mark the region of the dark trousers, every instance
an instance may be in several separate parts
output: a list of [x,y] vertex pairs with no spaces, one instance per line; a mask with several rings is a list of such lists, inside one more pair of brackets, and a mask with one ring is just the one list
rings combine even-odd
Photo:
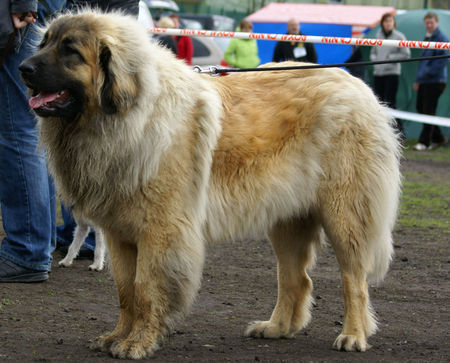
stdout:
[[[385,76],[374,76],[374,90],[379,99],[392,109],[396,109],[396,96],[398,88],[399,82],[399,75],[387,75]],[[402,121],[396,118],[396,127],[402,138],[406,138],[405,137]]]
[[[443,93],[446,85],[443,83],[432,83],[428,84],[419,84],[416,107],[418,112],[422,114],[435,115],[440,95]],[[424,124],[418,142],[428,146],[432,143],[441,143],[446,139],[439,126]]]

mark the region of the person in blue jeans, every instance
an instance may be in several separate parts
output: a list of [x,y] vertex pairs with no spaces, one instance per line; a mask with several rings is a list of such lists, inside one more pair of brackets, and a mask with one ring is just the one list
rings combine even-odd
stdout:
[[[7,1],[1,0],[0,5],[0,174],[0,197],[3,227],[6,236],[0,243],[0,282],[38,282],[47,280],[57,239],[56,224],[56,206],[54,186],[49,176],[43,151],[38,148],[38,132],[36,128],[36,119],[29,109],[26,86],[21,81],[18,67],[22,61],[34,53],[32,43],[37,41],[36,25],[41,25],[59,12],[79,6],[83,7],[87,5],[107,11],[117,9],[121,9],[130,14],[138,15],[138,0],[11,0]],[[68,244],[72,241],[75,224],[68,209],[63,207],[62,214],[65,224],[58,228],[58,241],[62,244]],[[92,250],[96,247],[92,233],[85,244],[85,249]]]
[[56,242],[56,208],[54,186],[48,172],[43,151],[38,148],[38,133],[36,127],[36,119],[29,109],[26,86],[21,82],[18,67],[22,60],[32,55],[33,49],[31,42],[36,39],[35,26],[62,8],[66,1],[58,0],[36,1],[12,0],[1,5],[10,7],[2,10],[1,19],[3,41],[5,36],[5,25],[9,25],[12,31],[7,36],[8,40],[0,50],[2,56],[0,70],[0,196],[3,228],[6,235],[0,246],[0,282],[37,282],[47,280],[52,260],[52,255]]

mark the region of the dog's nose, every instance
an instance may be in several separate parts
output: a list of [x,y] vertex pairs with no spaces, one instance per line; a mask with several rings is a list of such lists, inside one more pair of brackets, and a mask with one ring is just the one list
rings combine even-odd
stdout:
[[20,71],[23,75],[32,75],[35,71],[35,67],[31,62],[24,61],[19,65],[19,69]]

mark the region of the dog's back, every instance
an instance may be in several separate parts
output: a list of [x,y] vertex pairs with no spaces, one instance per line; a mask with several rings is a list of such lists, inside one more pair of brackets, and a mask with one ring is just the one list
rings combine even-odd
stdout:
[[[342,187],[361,190],[366,201],[354,200],[359,215],[371,216],[374,224],[385,225],[390,232],[395,220],[400,181],[399,168],[399,144],[391,126],[391,118],[378,102],[370,89],[361,81],[340,70],[328,69],[324,70],[303,70],[280,72],[253,72],[214,79],[224,102],[224,113],[221,136],[213,159],[208,220],[209,232],[214,239],[241,238],[260,234],[279,220],[307,215],[312,211],[321,215],[325,213],[323,204],[338,197]],[[383,263],[374,272],[374,279],[378,280],[386,272],[387,264]]]

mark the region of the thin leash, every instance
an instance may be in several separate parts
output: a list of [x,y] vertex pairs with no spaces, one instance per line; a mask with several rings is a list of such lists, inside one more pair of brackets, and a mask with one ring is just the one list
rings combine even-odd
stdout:
[[426,60],[433,60],[446,58],[450,58],[450,55],[437,55],[439,56],[421,57],[398,60],[372,61],[355,62],[349,63],[328,64],[324,65],[313,64],[298,66],[272,67],[243,68],[229,68],[213,66],[204,69],[199,66],[194,66],[194,71],[201,73],[206,73],[212,76],[221,74],[222,73],[253,72],[270,71],[284,71],[288,70],[311,69],[331,68],[340,67],[346,67],[348,68],[358,66],[363,66],[380,64],[399,63],[414,62]]

